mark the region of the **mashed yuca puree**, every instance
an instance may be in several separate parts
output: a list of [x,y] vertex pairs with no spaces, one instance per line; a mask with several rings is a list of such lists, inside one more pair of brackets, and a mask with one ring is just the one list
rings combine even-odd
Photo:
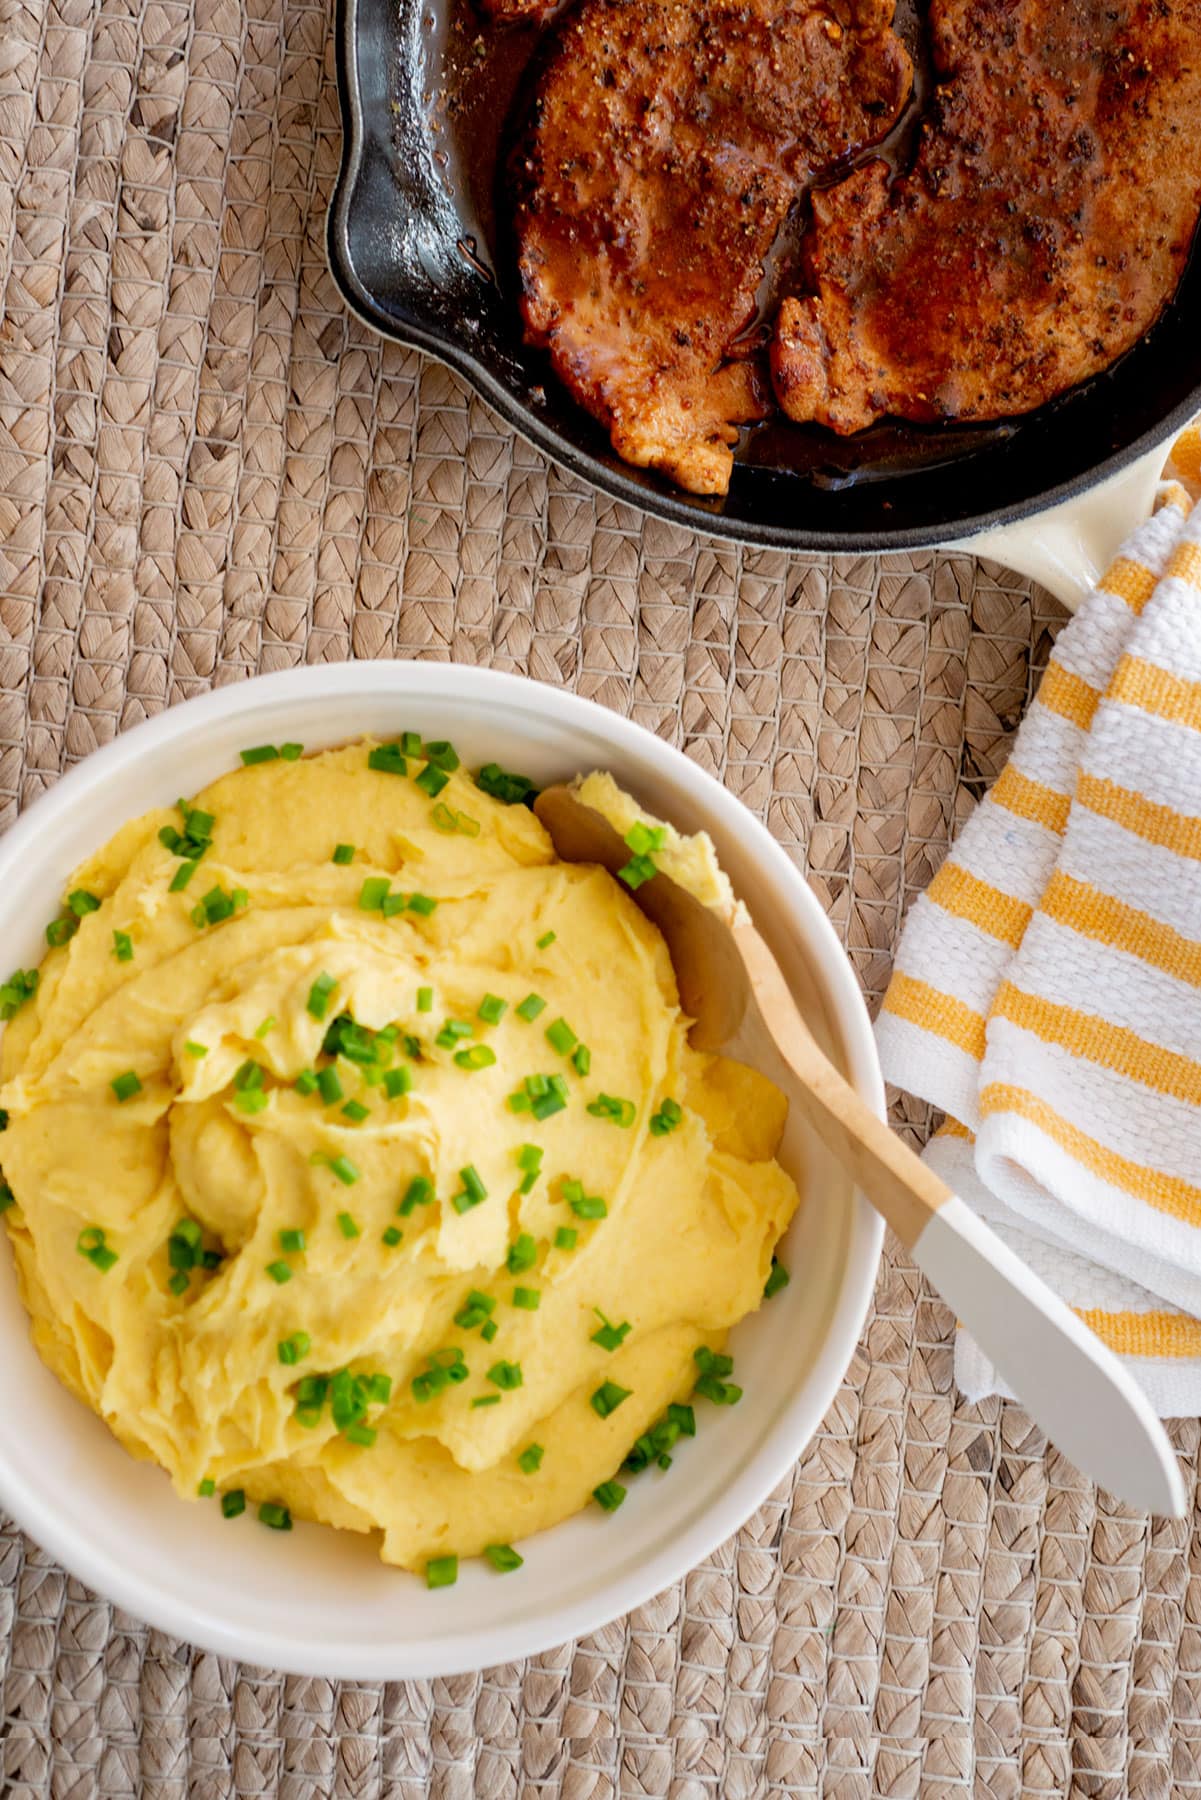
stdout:
[[[594,867],[561,863],[528,804],[529,784],[492,766],[472,777],[449,746],[406,735],[390,746],[361,743],[307,757],[298,746],[263,746],[193,800],[133,821],[73,875],[41,969],[4,985],[0,1157],[20,1281],[40,1355],[136,1455],[159,1462],[182,1494],[286,1528],[293,1514],[381,1537],[383,1559],[449,1582],[459,1556],[487,1553],[497,1567],[517,1566],[511,1544],[593,1502],[615,1511],[634,1470],[670,1460],[713,1405],[736,1400],[723,1334],[786,1278],[771,1254],[798,1201],[793,1183],[774,1160],[785,1102],[761,1076],[689,1049],[667,948],[621,881]],[[606,776],[583,787],[629,836],[634,885],[657,857],[717,897],[729,895],[708,842],[654,827]]]

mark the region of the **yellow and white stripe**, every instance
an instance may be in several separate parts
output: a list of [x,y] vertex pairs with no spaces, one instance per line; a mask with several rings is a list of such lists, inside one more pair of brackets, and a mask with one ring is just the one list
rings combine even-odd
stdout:
[[[1162,1412],[1201,1412],[1201,506],[1201,429],[1179,439],[1160,509],[1139,528],[1061,638],[1006,766],[906,924],[877,1030],[886,1078],[941,1106],[951,1117],[926,1151],[931,1162],[1139,1373]],[[995,1376],[962,1332],[956,1361],[961,1386],[973,1396],[997,1386]]]

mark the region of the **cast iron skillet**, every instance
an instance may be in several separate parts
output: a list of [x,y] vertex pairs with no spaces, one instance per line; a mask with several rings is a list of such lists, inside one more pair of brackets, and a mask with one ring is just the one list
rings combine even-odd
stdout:
[[817,427],[772,425],[749,433],[726,498],[693,497],[616,459],[601,428],[561,388],[542,353],[523,346],[512,263],[504,244],[503,205],[493,226],[496,162],[504,119],[537,35],[529,29],[487,34],[470,0],[338,0],[338,73],[344,125],[343,162],[327,221],[331,272],[352,309],[384,335],[428,351],[459,371],[508,422],[552,457],[608,494],[663,518],[737,540],[814,551],[919,547],[992,529],[1071,499],[1165,440],[1201,407],[1201,255],[1194,254],[1172,305],[1145,339],[1105,374],[1020,420],[973,428],[878,427],[843,441]]

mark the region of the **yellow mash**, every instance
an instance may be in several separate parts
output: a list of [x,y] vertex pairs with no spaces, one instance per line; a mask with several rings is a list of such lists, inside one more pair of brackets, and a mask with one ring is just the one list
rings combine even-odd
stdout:
[[[634,1441],[694,1390],[697,1346],[719,1350],[728,1327],[760,1304],[774,1246],[798,1202],[794,1185],[773,1159],[786,1105],[759,1075],[689,1050],[666,945],[621,884],[598,868],[560,863],[532,811],[488,796],[459,768],[436,798],[421,756],[395,772],[368,768],[369,744],[298,760],[276,758],[224,776],[191,803],[133,821],[74,875],[66,892],[83,915],[3,1034],[0,1160],[16,1200],[6,1215],[38,1352],[135,1455],[159,1462],[186,1498],[207,1482],[345,1529],[381,1531],[384,1560],[408,1567],[521,1539],[579,1510],[620,1468]],[[618,1347],[593,1341],[607,1319]],[[712,1401],[695,1399],[699,1433]]]

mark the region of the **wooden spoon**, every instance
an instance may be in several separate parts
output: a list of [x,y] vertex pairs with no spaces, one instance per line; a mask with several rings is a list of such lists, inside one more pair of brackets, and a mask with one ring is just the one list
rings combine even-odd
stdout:
[[[661,872],[632,892],[634,900],[662,932],[672,957],[684,1012],[693,1020],[690,1037],[696,1049],[725,1054],[767,1074],[800,1110],[959,1316],[1034,1419],[1082,1472],[1128,1504],[1160,1514],[1184,1516],[1186,1495],[1176,1455],[1147,1398],[1127,1370],[1050,1289],[881,1121],[823,1053],[799,1012],[779,965],[753,925],[739,917],[727,920]],[[566,786],[544,790],[534,808],[563,860],[599,864],[615,875],[631,856],[621,837],[602,815],[581,803]]]

